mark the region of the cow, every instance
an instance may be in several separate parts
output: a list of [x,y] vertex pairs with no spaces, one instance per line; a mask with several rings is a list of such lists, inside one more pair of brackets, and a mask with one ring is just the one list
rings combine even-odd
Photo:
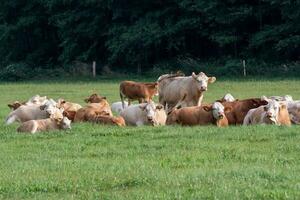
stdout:
[[124,101],[124,109],[122,103],[120,100],[119,102],[115,102],[111,104],[111,107],[112,111],[116,112],[116,113],[120,114],[121,111],[128,107],[128,102]]
[[[157,82],[159,83],[158,87],[159,97],[159,103],[163,105],[166,109],[167,105],[170,111],[180,100],[182,107],[195,106],[200,106],[202,102],[204,92],[207,91],[208,83],[214,83],[217,79],[214,77],[208,77],[205,73],[201,72],[199,74],[195,74],[193,71],[192,75],[187,77],[179,75],[177,76],[172,74],[168,75],[163,75],[159,77]],[[186,94],[186,98],[182,101],[182,100]]]
[[217,101],[219,102],[233,102],[237,100],[229,93],[225,94],[224,97],[220,100]]
[[120,114],[124,119],[126,123],[126,125],[140,126],[145,125],[150,125],[155,126],[160,125],[164,125],[166,120],[166,114],[164,110],[162,105],[156,105],[153,101],[149,101],[149,102],[133,105],[130,106],[123,110]]
[[36,95],[32,97],[26,102],[24,102],[14,101],[13,103],[9,103],[8,106],[11,110],[15,110],[21,106],[22,105],[42,105],[46,103],[47,102],[47,98],[46,96],[42,97],[38,96],[40,95]]
[[226,117],[225,112],[228,112],[232,109],[229,107],[224,108],[224,106],[219,102],[215,102],[211,105],[204,105],[200,106],[184,107],[179,109],[175,108],[170,113],[167,118],[166,124],[168,125],[179,124],[185,126],[206,125],[214,124],[219,127],[224,127],[228,126],[228,121]]
[[11,110],[15,110],[21,106],[25,104],[26,103],[21,103],[18,101],[14,101],[16,102],[10,103],[9,102],[8,106]]
[[151,100],[152,100],[153,96],[158,94],[158,84],[157,82],[153,83],[145,83],[130,81],[124,81],[120,83],[120,86],[119,91],[122,104],[122,107],[125,108],[124,99],[127,98],[128,100],[128,107],[131,103],[131,101],[136,100],[140,101],[139,102],[139,103],[148,102]]
[[257,124],[268,124],[283,125],[287,125],[287,126],[291,125],[291,121],[289,115],[286,105],[284,103],[280,103],[274,100],[271,100],[267,105],[261,106],[260,107],[249,110],[247,114],[244,119],[243,123],[244,125]]
[[222,103],[224,107],[231,107],[231,111],[225,113],[226,116],[230,125],[239,125],[243,124],[243,121],[246,115],[250,109],[256,108],[263,105],[267,105],[268,103],[268,102],[259,98],[249,98],[251,99],[237,100],[233,102],[224,102]]
[[287,111],[288,109],[290,119],[293,124],[300,124],[300,102],[299,100],[294,101],[290,95],[286,95],[281,98],[279,98],[276,96],[275,96],[276,98],[269,97],[263,96],[261,98],[269,102],[273,100],[275,100],[279,102],[280,103],[284,103],[287,107]]
[[264,99],[267,99],[279,101],[293,101],[293,97],[290,95],[286,95],[284,96],[273,96],[267,97],[263,96],[260,98]]
[[85,99],[85,102],[89,103],[84,107],[79,109],[76,113],[74,118],[74,122],[80,122],[87,121],[92,117],[98,115],[104,115],[113,116],[112,113],[110,106],[106,99],[106,97],[103,97],[96,94],[92,94],[91,96]]
[[125,121],[123,117],[119,116],[118,117],[101,115],[92,115],[94,116],[90,116],[90,117],[87,121],[100,124],[112,125],[121,126],[125,126]]
[[43,105],[23,105],[18,108],[10,113],[7,118],[6,120],[6,124],[8,125],[11,124],[16,121],[19,122],[23,122],[31,120],[42,119],[48,118],[51,115],[55,113],[63,113],[63,109],[58,109],[56,106],[56,102],[51,99],[50,99]]
[[17,129],[18,132],[28,132],[32,134],[36,133],[37,132],[54,130],[69,129],[71,129],[71,122],[67,117],[59,118],[53,117],[52,117],[45,119],[33,120],[27,121],[22,123]]
[[57,107],[60,108],[64,108],[64,111],[73,111],[77,112],[77,110],[78,110],[83,107],[79,104],[65,101],[65,100],[61,98],[59,99],[58,99],[57,103]]

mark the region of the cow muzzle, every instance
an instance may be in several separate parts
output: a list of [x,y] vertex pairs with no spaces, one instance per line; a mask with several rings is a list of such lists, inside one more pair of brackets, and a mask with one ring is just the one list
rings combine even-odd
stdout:
[[206,91],[207,91],[207,87],[200,87],[200,91],[203,91],[201,92]]

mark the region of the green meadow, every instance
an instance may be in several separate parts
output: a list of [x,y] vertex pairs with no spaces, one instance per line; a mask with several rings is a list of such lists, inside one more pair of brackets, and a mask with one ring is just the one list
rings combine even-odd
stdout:
[[[28,134],[20,134],[16,132],[17,123],[9,126],[4,125],[4,120],[10,111],[6,104],[18,100],[26,100],[36,94],[44,95],[56,99],[61,97],[67,100],[85,105],[83,99],[93,93],[98,93],[107,97],[110,104],[119,100],[119,80],[98,80],[94,81],[75,81],[7,83],[0,83],[0,116],[2,120],[0,128],[0,199],[182,199],[300,199],[300,126],[287,127],[267,126],[259,126],[218,128],[213,126],[195,127],[166,126],[162,127],[127,127],[123,128],[85,123],[79,124],[72,124],[72,129],[67,131],[56,131],[32,135]],[[300,99],[299,80],[248,80],[242,81],[219,80],[210,85],[204,97],[204,102],[212,102],[229,92],[235,97],[239,99],[272,95],[292,95],[294,99]]]

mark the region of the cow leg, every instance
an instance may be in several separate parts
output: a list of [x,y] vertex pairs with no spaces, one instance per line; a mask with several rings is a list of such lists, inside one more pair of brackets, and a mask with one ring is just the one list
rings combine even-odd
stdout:
[[145,101],[141,98],[138,99],[140,105],[142,103]]
[[137,121],[136,124],[136,126],[143,126],[145,124],[141,121]]

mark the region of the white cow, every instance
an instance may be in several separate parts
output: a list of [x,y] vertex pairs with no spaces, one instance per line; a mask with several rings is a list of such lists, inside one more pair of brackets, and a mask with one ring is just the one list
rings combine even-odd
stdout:
[[230,93],[226,93],[228,94],[225,94],[223,98],[222,97],[221,101],[230,102],[234,102],[236,100]]
[[123,108],[122,103],[120,100],[119,102],[115,102],[111,104],[111,110],[119,114],[122,113],[120,112],[127,108],[128,106],[128,102],[124,101],[124,109]]
[[71,129],[71,119],[70,121],[67,117],[59,118],[51,117],[50,115],[50,118],[44,119],[34,120],[30,120],[23,123],[18,127],[17,131],[20,132],[28,132],[33,134],[37,132],[44,131],[56,130],[65,129]]
[[27,105],[42,105],[46,103],[47,99],[47,97],[45,96],[42,97],[38,95],[36,95],[32,97],[24,104]]
[[290,125],[291,123],[288,111],[286,105],[283,103],[278,103],[280,102],[274,100],[270,100],[268,104],[264,106],[260,106],[260,107],[249,110],[243,121],[243,125],[258,124],[267,124],[286,125]]
[[273,99],[277,101],[286,105],[288,110],[290,119],[293,124],[300,124],[300,100],[298,100],[294,101],[291,95],[286,95],[282,97],[276,96],[269,97],[263,96],[260,98],[269,102]]
[[132,105],[123,110],[120,114],[124,119],[127,125],[139,126],[146,125],[154,125],[152,126],[160,125],[164,125],[166,120],[166,114],[164,110],[162,105],[157,105],[152,101],[148,102],[134,105]]
[[23,105],[18,108],[10,113],[7,118],[6,121],[6,123],[7,125],[11,124],[16,121],[19,122],[23,122],[31,120],[42,119],[48,118],[51,115],[55,113],[60,113],[62,114],[64,110],[56,107],[56,102],[50,99],[43,105]]

